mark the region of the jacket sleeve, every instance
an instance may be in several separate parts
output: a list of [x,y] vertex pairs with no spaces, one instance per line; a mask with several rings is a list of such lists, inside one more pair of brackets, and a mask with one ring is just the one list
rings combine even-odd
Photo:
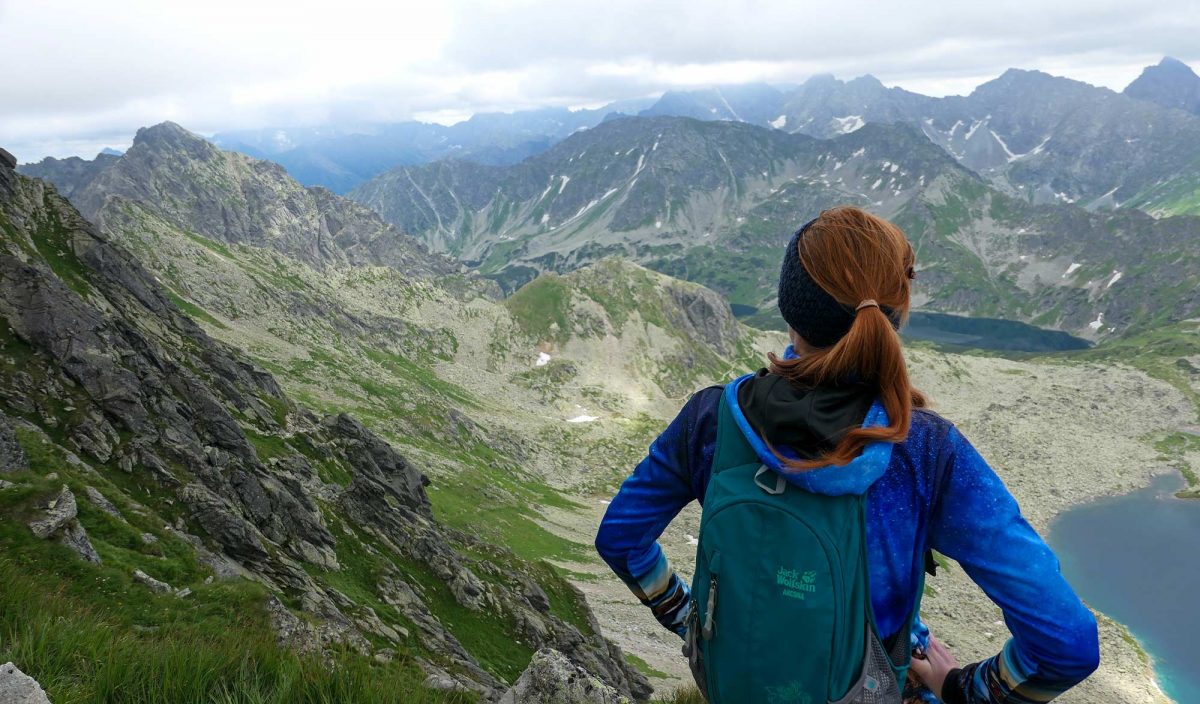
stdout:
[[657,540],[665,528],[681,509],[693,499],[688,458],[688,419],[696,400],[694,396],[670,425],[651,445],[648,453],[622,485],[610,504],[598,531],[595,543],[598,553],[639,599],[650,608],[659,623],[683,637],[690,604],[690,591],[672,570]]
[[944,687],[942,699],[947,704],[1021,704],[1050,701],[1089,676],[1100,663],[1096,620],[1062,576],[1058,560],[1036,531],[1025,521],[1013,497],[992,469],[956,428],[950,429],[943,452],[944,472],[929,526],[929,546],[958,561],[974,582],[1000,607],[1012,636],[998,655],[952,672]]

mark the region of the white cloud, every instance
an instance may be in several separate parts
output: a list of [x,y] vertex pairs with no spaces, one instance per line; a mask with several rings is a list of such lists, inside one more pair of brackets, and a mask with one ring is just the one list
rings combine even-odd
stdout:
[[199,3],[140,0],[0,0],[0,140],[23,161],[124,145],[139,126],[171,119],[202,133],[245,127],[404,120],[417,116],[449,121],[480,110],[513,110],[548,105],[595,105],[609,100],[650,95],[666,89],[748,81],[798,83],[819,72],[851,77],[871,72],[887,84],[936,95],[966,92],[1010,67],[1036,68],[1120,90],[1141,68],[1167,54],[1200,63],[1200,3],[1172,0],[1140,5],[1117,0],[995,3],[771,2],[744,0],[639,1],[459,0],[420,2],[209,0]]

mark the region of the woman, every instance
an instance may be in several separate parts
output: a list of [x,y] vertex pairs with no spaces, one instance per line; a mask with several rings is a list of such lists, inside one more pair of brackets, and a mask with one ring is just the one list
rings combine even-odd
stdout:
[[[908,663],[906,641],[918,652],[910,670],[939,700],[952,704],[1047,702],[1083,680],[1099,665],[1096,622],[1062,577],[1054,554],[1022,517],[1016,502],[990,467],[953,425],[927,409],[924,397],[910,385],[898,332],[909,311],[914,252],[901,231],[892,224],[851,206],[826,210],[796,233],[786,249],[779,285],[779,308],[790,329],[791,344],[782,359],[770,354],[770,368],[694,394],[623,485],[609,507],[596,538],[597,551],[666,628],[700,643],[711,637],[715,584],[704,609],[669,567],[656,539],[682,507],[709,494],[720,418],[742,430],[737,439],[753,451],[757,486],[772,494],[771,477],[779,478],[779,491],[832,497],[858,497],[866,567],[858,568],[868,589],[867,608],[877,640],[903,655],[890,663],[902,683]],[[927,551],[933,549],[955,560],[1002,610],[1012,637],[997,656],[961,667],[916,619]],[[763,695],[725,694],[713,701],[819,701],[840,699],[846,690],[829,685],[828,694],[809,696],[797,684],[786,698],[779,687]],[[770,644],[763,657],[807,658],[806,644],[824,643],[824,633],[797,633],[795,641]],[[788,551],[759,537],[745,542],[747,550]],[[829,680],[852,681],[859,673],[831,673]],[[796,584],[794,572],[780,572],[779,583]],[[706,559],[705,536],[703,527],[698,560]]]

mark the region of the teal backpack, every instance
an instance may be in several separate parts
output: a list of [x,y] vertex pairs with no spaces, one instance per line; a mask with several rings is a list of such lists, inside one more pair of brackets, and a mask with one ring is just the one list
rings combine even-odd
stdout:
[[910,631],[924,585],[922,572],[913,609],[889,653],[879,637],[870,601],[865,533],[864,496],[824,496],[804,491],[761,463],[741,432],[723,396],[719,410],[716,448],[702,515],[685,651],[698,686],[710,704],[899,704],[911,656]]

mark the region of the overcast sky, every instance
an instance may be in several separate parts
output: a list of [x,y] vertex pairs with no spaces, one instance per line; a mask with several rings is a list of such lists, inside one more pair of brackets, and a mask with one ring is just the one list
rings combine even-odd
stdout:
[[103,146],[126,147],[137,127],[170,119],[204,135],[235,128],[407,120],[452,122],[476,112],[548,106],[594,106],[616,99],[653,95],[667,89],[753,81],[796,84],[819,72],[850,78],[869,72],[888,84],[932,95],[963,94],[1009,67],[1034,68],[1120,90],[1146,66],[1169,54],[1200,69],[1200,3],[1195,0],[1020,0],[914,2],[699,0],[680,1],[600,0],[427,0],[423,2],[208,0],[0,0],[0,143],[24,161],[75,154],[90,157]]

